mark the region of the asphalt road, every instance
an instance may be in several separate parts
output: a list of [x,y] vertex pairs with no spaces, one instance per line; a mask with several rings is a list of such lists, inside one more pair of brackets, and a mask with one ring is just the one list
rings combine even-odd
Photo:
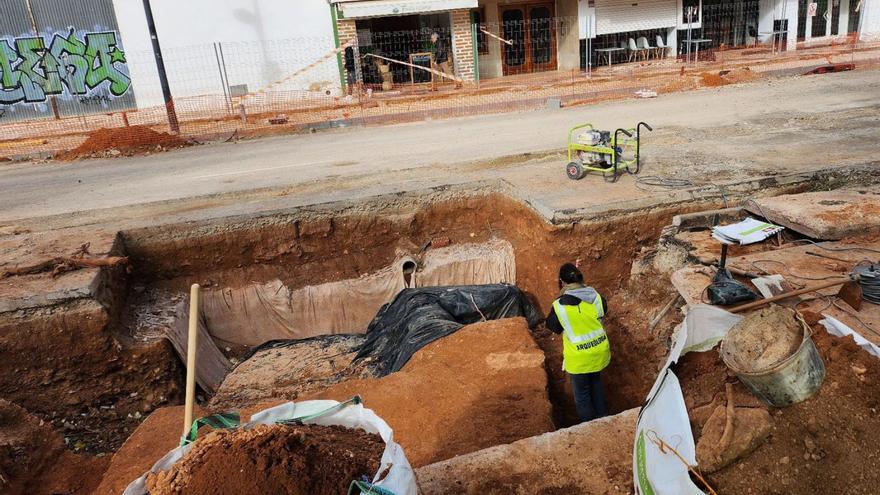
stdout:
[[[659,128],[675,126],[696,131],[710,129],[755,119],[816,114],[877,106],[880,102],[880,70],[862,70],[843,73],[761,81],[755,83],[665,95],[655,99],[631,100],[564,109],[491,115],[379,127],[342,129],[313,134],[276,137],[235,143],[213,144],[141,157],[87,160],[71,163],[19,163],[0,167],[0,222],[44,216],[269,187],[300,185],[331,178],[338,182],[368,176],[389,183],[402,180],[400,171],[447,167],[457,163],[490,160],[507,155],[564,148],[568,127],[588,121],[606,129],[647,121]],[[810,142],[823,139],[822,132],[802,138]],[[480,169],[482,176],[492,172],[491,163]],[[719,149],[725,146],[725,139],[717,137]]]

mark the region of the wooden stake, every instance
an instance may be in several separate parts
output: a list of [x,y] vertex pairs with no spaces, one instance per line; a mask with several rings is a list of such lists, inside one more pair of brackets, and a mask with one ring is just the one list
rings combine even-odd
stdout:
[[199,314],[199,302],[200,286],[197,284],[192,284],[190,294],[189,321],[187,351],[185,410],[183,436],[188,434],[193,422],[193,412],[195,400],[196,378],[196,359],[197,337]]

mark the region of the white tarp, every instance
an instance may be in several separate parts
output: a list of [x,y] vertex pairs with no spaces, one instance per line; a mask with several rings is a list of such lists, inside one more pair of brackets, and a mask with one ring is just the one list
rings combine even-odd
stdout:
[[692,466],[696,466],[695,445],[689,419],[678,379],[670,368],[680,357],[688,352],[701,352],[711,349],[720,342],[723,337],[742,317],[712,306],[699,305],[692,308],[675,331],[669,356],[648,396],[646,404],[641,410],[636,430],[633,452],[633,474],[636,493],[642,495],[698,495],[703,493],[690,479],[687,467],[671,452],[662,452],[654,440],[661,440],[675,449]]
[[[415,475],[400,445],[393,441],[393,432],[386,422],[369,409],[364,408],[362,404],[352,404],[325,415],[310,419],[305,419],[302,423],[328,426],[333,425],[362,429],[370,433],[378,434],[386,444],[379,468],[372,482],[378,487],[384,488],[397,495],[417,495],[418,491]],[[279,421],[312,416],[337,406],[340,402],[327,400],[291,402],[261,411],[251,416],[250,421],[240,427],[248,430],[259,424],[271,425]],[[146,478],[151,473],[167,470],[184,456],[196,444],[194,442],[184,446],[175,448],[154,464],[150,471],[131,483],[122,495],[147,495]],[[387,468],[389,473],[381,480],[377,479]]]
[[347,19],[386,16],[392,16],[416,14],[422,13],[478,8],[478,0],[362,0],[360,1],[350,1],[338,2],[337,6],[341,10],[343,17]]

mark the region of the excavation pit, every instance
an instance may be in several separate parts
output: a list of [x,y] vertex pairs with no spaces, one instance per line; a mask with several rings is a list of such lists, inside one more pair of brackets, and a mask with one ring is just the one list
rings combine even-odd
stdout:
[[[190,284],[199,283],[212,307],[202,315],[224,375],[236,365],[247,368],[250,351],[272,339],[359,338],[378,309],[402,288],[454,284],[512,283],[519,287],[542,315],[558,295],[557,270],[562,263],[579,259],[587,280],[610,303],[606,325],[614,357],[603,378],[611,414],[640,406],[654,378],[654,371],[665,355],[665,341],[644,329],[644,324],[672,290],[664,279],[629,288],[630,264],[642,249],[654,244],[661,230],[681,208],[660,209],[552,226],[525,204],[497,193],[468,196],[451,195],[435,200],[384,200],[345,209],[326,208],[129,230],[120,233],[107,251],[130,258],[129,268],[102,268],[98,287],[89,298],[61,302],[52,308],[4,313],[1,325],[51,342],[52,355],[8,368],[0,377],[0,387],[12,401],[41,418],[49,419],[79,451],[113,453],[154,409],[182,403],[183,367],[168,336],[179,323]],[[418,454],[421,463],[443,460],[444,452],[456,455],[575,424],[576,416],[567,376],[561,370],[561,338],[540,326],[524,331],[541,359],[542,384],[525,394],[515,391],[498,400],[509,405],[521,401],[547,404],[543,419],[533,417],[528,428],[471,433],[479,441],[447,439],[450,443]],[[332,377],[348,365],[345,360],[331,364],[329,370],[299,368],[272,374],[273,365],[261,367],[272,383],[257,385],[252,377],[224,389],[219,381],[200,387],[199,402],[209,412],[226,407],[238,408],[273,401],[316,397],[333,391],[356,392],[358,380],[375,380],[358,372]],[[516,368],[524,362],[509,356],[484,365]],[[8,339],[8,352],[28,354],[28,342]],[[328,356],[326,347],[313,353],[303,346],[297,351],[317,362]],[[43,383],[44,396],[29,394],[24,384]],[[80,375],[83,363],[95,363],[87,379]],[[96,431],[101,431],[102,441],[94,441]]]

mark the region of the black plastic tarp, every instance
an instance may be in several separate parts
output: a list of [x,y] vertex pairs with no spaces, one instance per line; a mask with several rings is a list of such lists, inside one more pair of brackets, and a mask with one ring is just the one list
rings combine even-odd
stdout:
[[521,316],[526,318],[531,329],[540,322],[541,316],[520,290],[516,286],[505,284],[420,288],[402,290],[392,302],[383,306],[368,327],[365,340],[355,359],[370,359],[369,366],[376,376],[383,376],[400,370],[417,351],[429,343],[455,332],[465,325],[478,322],[484,318],[491,320]]

